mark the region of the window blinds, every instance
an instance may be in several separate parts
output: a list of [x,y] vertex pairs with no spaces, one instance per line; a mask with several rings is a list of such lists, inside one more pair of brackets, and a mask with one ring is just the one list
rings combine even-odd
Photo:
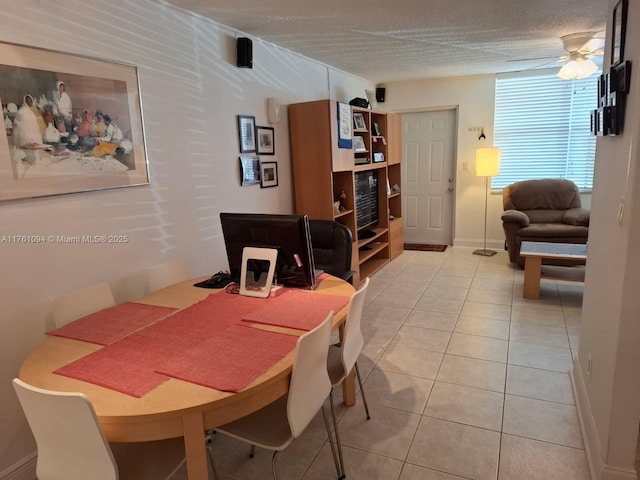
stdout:
[[588,191],[592,189],[596,138],[590,134],[590,112],[597,107],[597,87],[598,75],[579,80],[563,80],[556,77],[557,69],[540,71],[498,75],[496,81],[496,92],[494,138],[494,145],[501,148],[501,162],[499,175],[492,178],[492,188],[502,188],[516,181],[540,178],[564,178],[575,182],[581,191]]

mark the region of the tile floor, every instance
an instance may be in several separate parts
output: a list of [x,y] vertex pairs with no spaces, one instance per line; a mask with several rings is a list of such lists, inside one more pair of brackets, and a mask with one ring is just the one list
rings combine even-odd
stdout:
[[[449,480],[462,479],[495,480],[589,480],[588,469],[568,373],[577,350],[583,285],[542,280],[540,301],[522,299],[523,271],[510,267],[505,251],[489,258],[472,255],[472,249],[449,247],[445,253],[406,251],[371,278],[363,319],[363,332],[367,341],[359,362],[373,419],[366,421],[360,397],[353,408],[338,407],[348,480]],[[337,478],[320,416],[278,459],[280,480],[327,480]],[[247,446],[219,435],[213,446],[219,475],[226,480],[270,480],[270,453],[261,451],[250,461]]]

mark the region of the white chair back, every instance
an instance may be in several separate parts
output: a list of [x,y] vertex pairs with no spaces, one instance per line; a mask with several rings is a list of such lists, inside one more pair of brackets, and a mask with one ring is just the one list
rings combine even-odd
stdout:
[[90,314],[115,305],[115,299],[108,283],[102,282],[68,293],[54,299],[52,307],[54,322],[58,328],[70,322]]
[[331,384],[326,367],[333,317],[332,311],[321,324],[298,339],[293,364],[287,407],[287,413],[291,431],[294,438],[301,434],[322,407],[331,390]]
[[350,309],[345,323],[343,344],[341,349],[342,355],[342,363],[345,374],[351,372],[364,346],[364,340],[361,328],[361,321],[364,304],[365,295],[370,281],[368,276],[362,285],[353,295],[350,301]]
[[118,480],[118,470],[112,453],[103,433],[90,400],[84,395],[80,393],[59,392],[46,390],[31,386],[16,378],[13,382],[14,387],[36,441],[38,454],[36,471],[38,480]]
[[178,259],[176,260],[151,266],[147,270],[149,292],[153,292],[173,284],[181,282],[190,279],[187,263],[182,259]]

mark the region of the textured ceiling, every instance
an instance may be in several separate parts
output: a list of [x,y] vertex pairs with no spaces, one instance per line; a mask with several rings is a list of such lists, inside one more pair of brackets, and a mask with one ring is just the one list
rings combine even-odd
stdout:
[[414,79],[496,73],[562,65],[553,61],[565,53],[560,37],[575,32],[592,31],[604,36],[608,4],[607,0],[209,0],[169,0],[170,4],[193,12],[238,30],[250,37],[262,39],[339,69],[378,83]]

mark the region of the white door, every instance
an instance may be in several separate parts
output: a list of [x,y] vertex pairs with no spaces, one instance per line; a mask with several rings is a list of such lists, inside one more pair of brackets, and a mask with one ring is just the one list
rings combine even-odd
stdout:
[[402,114],[403,132],[403,167],[402,172],[403,212],[405,224],[405,243],[451,245],[453,240],[455,169],[456,110],[444,110]]

